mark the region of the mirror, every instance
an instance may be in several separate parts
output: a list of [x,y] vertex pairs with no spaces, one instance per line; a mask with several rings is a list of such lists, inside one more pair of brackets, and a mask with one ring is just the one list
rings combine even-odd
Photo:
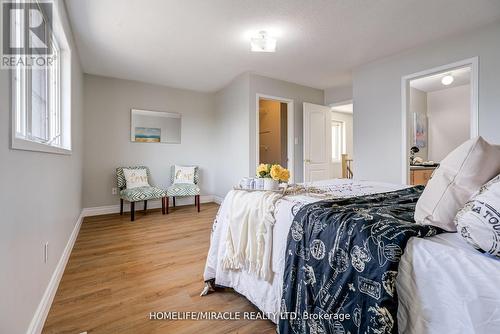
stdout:
[[170,112],[163,112],[133,109],[131,111],[131,142],[157,143],[181,143],[181,114]]

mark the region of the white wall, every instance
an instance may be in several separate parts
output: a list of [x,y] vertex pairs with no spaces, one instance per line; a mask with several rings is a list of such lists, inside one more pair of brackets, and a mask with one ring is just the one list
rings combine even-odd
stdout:
[[402,165],[401,78],[406,75],[476,56],[479,56],[479,132],[485,139],[494,143],[500,143],[500,133],[497,128],[500,123],[500,95],[497,90],[500,76],[500,20],[480,29],[431,43],[403,53],[375,61],[359,68],[354,71],[353,90],[353,98],[355,102],[354,123],[354,153],[356,157],[354,168],[358,178],[402,183]]
[[[275,96],[294,100],[294,135],[298,140],[294,150],[294,166],[295,182],[302,182],[303,178],[303,103],[306,102],[323,105],[324,101],[324,92],[321,90],[254,74],[250,74],[249,78],[250,80],[249,108],[250,134],[249,148],[250,152],[256,152],[256,95],[261,94]],[[255,175],[256,161],[255,153],[251,153],[247,171],[247,175]]]
[[302,112],[303,102],[309,102],[319,104],[323,104],[324,99],[323,90],[316,89],[295,84],[250,73],[243,73],[218,92],[215,97],[215,133],[217,145],[216,151],[215,192],[216,196],[223,197],[242,177],[255,175],[256,163],[256,95],[261,94],[285,98],[294,100],[294,135],[298,140],[294,150],[294,159],[295,181],[300,182],[303,178],[303,146]]
[[449,153],[465,141],[470,138],[470,85],[463,85],[447,89],[427,93],[427,112],[429,123],[428,134],[429,160],[440,162]]
[[324,105],[329,105],[331,104],[343,102],[348,100],[352,100],[353,94],[352,75],[351,71],[338,74],[331,78],[332,85],[324,90]]
[[[60,12],[64,19],[63,25],[72,46],[71,94],[72,136],[72,155],[63,155],[15,150],[10,150],[10,79],[8,70],[0,69],[0,214],[0,261],[1,265],[0,284],[0,333],[22,333],[26,332],[51,278],[81,212],[83,138],[83,83],[82,74],[76,49],[71,38],[71,32],[62,6]],[[45,241],[49,243],[49,259],[46,265],[43,260],[43,249]]]
[[[202,93],[130,81],[90,75],[85,75],[85,153],[83,199],[84,207],[94,207],[119,204],[119,197],[111,194],[111,188],[116,186],[114,171],[117,166],[141,164],[149,165],[152,173],[153,183],[165,187],[169,185],[169,167],[173,164],[198,164],[201,169],[201,184],[202,194],[223,197],[242,177],[255,175],[255,147],[256,97],[257,93],[294,99],[295,135],[299,141],[295,148],[295,162],[296,180],[302,180],[302,102],[322,103],[324,93],[320,90],[247,73],[242,73],[217,93]],[[178,112],[182,114],[182,144],[132,143],[130,139],[130,108]]]
[[215,135],[216,143],[213,148],[213,158],[216,162],[214,173],[215,173],[215,195],[222,198],[235,185],[239,182],[241,178],[249,175],[248,167],[250,154],[249,149],[249,112],[248,108],[249,102],[249,73],[244,73],[236,78],[224,88],[215,94]]
[[[202,194],[213,194],[215,140],[213,128],[214,120],[214,94],[203,93],[125,80],[89,75],[85,74],[84,79],[85,86],[84,147],[85,151],[84,170],[83,203],[85,208],[119,204],[119,196],[111,193],[112,188],[116,186],[115,168],[120,166],[145,165],[150,168],[152,178],[151,183],[166,188],[170,183],[170,167],[175,164],[198,165],[200,169],[200,186]],[[131,108],[146,110],[176,112],[182,114],[181,144],[131,142],[130,137]]]
[[352,84],[346,84],[346,85],[330,87],[325,89],[324,92],[324,105],[328,105],[345,101],[350,100],[352,100],[353,94],[352,88],[353,90]]
[[[353,152],[354,154],[353,147],[353,114],[348,113],[334,112],[332,110],[332,120],[344,122],[345,130],[346,150],[346,154],[352,159],[354,159]],[[331,178],[342,178],[342,168],[341,163],[332,163]]]

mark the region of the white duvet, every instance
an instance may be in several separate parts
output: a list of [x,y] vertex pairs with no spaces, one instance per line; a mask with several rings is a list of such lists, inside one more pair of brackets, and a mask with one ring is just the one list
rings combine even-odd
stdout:
[[[497,282],[500,277],[500,261],[479,253],[468,245],[456,234],[445,234],[426,239],[413,238],[409,243],[400,264],[400,272],[397,279],[397,289],[399,296],[398,322],[401,333],[413,333],[417,334],[436,333],[500,333],[500,289]],[[273,276],[270,282],[243,271],[224,270],[222,264],[225,254],[225,240],[228,229],[228,203],[223,201],[214,224],[204,274],[204,280],[214,279],[217,285],[230,287],[247,298],[258,308],[272,318],[272,314],[278,314],[280,308],[282,279],[284,267],[286,242],[293,216],[302,205],[329,197],[348,197],[399,190],[405,186],[374,182],[339,179],[310,184],[316,188],[326,190],[327,194],[319,195],[315,193],[285,196],[276,203],[274,215],[276,220],[273,231],[271,265]]]

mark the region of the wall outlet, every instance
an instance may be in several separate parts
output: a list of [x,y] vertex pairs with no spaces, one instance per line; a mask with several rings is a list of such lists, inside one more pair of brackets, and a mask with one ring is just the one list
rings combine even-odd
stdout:
[[118,191],[119,190],[115,187],[113,187],[112,190],[112,195],[117,195]]
[[44,263],[48,263],[48,248],[49,244],[47,241],[44,245],[44,251],[43,249],[44,257]]

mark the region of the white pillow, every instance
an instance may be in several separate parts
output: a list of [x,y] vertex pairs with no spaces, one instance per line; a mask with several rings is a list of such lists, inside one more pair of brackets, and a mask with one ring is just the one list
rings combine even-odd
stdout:
[[420,224],[427,224],[436,226],[451,232],[456,231],[456,227],[453,221],[458,211],[482,185],[495,176],[500,173],[500,151],[488,143],[480,136],[464,143],[454,150],[443,160],[432,176],[417,203],[415,210],[415,221]]
[[127,189],[131,189],[140,187],[149,186],[147,174],[146,169],[143,168],[139,169],[134,169],[124,168],[123,171],[125,177],[126,183],[126,187]]
[[458,213],[455,219],[456,226],[462,237],[470,244],[478,250],[500,257],[500,174],[481,188],[466,204]]
[[176,165],[175,168],[174,179],[174,183],[187,183],[192,184],[194,183],[194,179],[195,167],[180,166]]

